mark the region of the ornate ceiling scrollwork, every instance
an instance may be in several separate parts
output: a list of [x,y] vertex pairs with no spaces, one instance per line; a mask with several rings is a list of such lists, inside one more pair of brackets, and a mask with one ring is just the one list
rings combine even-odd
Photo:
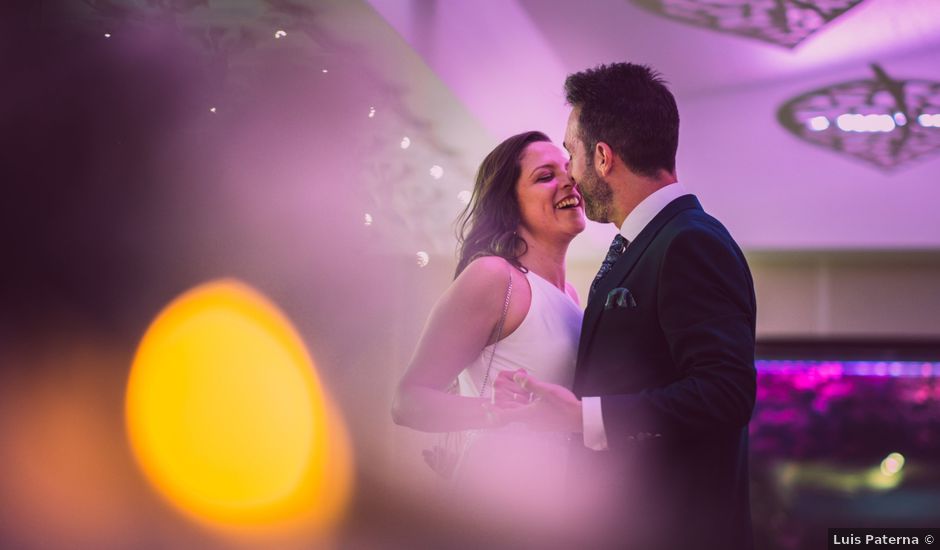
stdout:
[[860,159],[886,170],[896,169],[919,158],[940,153],[940,82],[918,79],[894,80],[878,65],[872,64],[873,78],[848,81],[809,91],[790,100],[780,107],[777,114],[779,122],[788,130],[803,141]]
[[664,17],[704,28],[772,43],[788,48],[793,48],[864,0],[633,0],[633,3]]

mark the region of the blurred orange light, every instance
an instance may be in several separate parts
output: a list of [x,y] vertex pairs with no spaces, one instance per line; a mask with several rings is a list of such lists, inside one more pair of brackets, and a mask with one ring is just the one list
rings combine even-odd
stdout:
[[220,281],[199,286],[176,299],[160,313],[143,337],[132,366],[126,394],[126,419],[131,448],[146,477],[166,499],[190,516],[217,527],[281,532],[297,528],[324,532],[337,523],[348,503],[352,482],[352,459],[345,426],[318,380],[312,360],[289,321],[265,297],[235,281]]

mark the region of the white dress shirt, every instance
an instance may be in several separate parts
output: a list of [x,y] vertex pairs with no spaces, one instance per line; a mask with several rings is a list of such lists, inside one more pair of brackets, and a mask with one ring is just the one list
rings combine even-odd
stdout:
[[[685,187],[678,182],[668,185],[654,192],[638,204],[625,218],[620,229],[620,234],[632,243],[640,233],[669,203],[678,198],[689,194]],[[599,451],[608,449],[607,438],[603,422],[601,402],[601,397],[585,397],[582,399],[583,435],[584,445],[593,450]]]

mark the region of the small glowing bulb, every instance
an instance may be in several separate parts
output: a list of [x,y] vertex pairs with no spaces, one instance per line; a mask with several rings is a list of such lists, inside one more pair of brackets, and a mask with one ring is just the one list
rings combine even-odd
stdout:
[[876,115],[869,115],[870,123],[870,131],[879,132],[889,132],[894,130],[897,126],[897,124],[892,116],[887,114],[878,114]]
[[275,39],[279,39],[287,36],[287,35],[286,31],[278,29],[274,34]]
[[433,165],[430,169],[429,174],[435,179],[442,179],[444,172],[442,167],[438,165]]
[[892,476],[900,472],[904,465],[906,459],[900,453],[894,452],[884,459],[881,464],[881,472],[886,475]]
[[841,114],[836,121],[838,127],[842,130],[848,132],[889,132],[895,129],[898,124],[897,118],[887,114]]
[[417,261],[417,265],[420,267],[424,267],[428,265],[429,261],[429,254],[423,251],[419,251],[416,255]]
[[926,127],[940,127],[940,114],[933,114],[923,113],[918,116],[918,122],[921,126]]
[[328,69],[324,68],[323,70],[322,68],[322,73],[328,73]]
[[212,113],[216,113],[217,111],[216,107],[210,107],[209,111]]
[[411,144],[411,139],[406,136],[404,137],[403,137],[399,146],[403,149],[407,149],[409,148]]
[[809,119],[809,126],[811,130],[816,131],[822,131],[828,129],[830,125],[829,120],[824,116],[817,116]]
[[376,111],[375,107],[370,107],[370,109],[368,115],[369,118],[374,118]]
[[838,116],[836,121],[838,126],[840,130],[845,131],[850,131],[854,130],[855,126],[855,120],[856,115],[846,113]]
[[458,193],[457,198],[461,203],[465,204],[469,204],[472,196],[471,192],[467,190],[463,190]]
[[104,36],[106,38],[110,38],[112,35],[109,33],[105,33]]
[[364,225],[367,226],[371,226],[373,222],[373,217],[368,213],[367,212],[364,216]]

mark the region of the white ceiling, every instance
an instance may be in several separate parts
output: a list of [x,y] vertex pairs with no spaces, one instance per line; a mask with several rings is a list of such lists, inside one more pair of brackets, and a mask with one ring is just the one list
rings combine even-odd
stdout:
[[[851,79],[870,78],[869,62],[880,62],[892,77],[940,80],[940,0],[866,0],[792,50],[747,38],[723,34],[660,17],[625,0],[587,0],[576,2],[548,2],[536,0],[367,0],[490,134],[490,144],[468,144],[468,150],[485,150],[511,134],[532,128],[543,129],[560,142],[567,114],[561,87],[567,74],[605,62],[628,61],[650,64],[662,73],[676,93],[683,122],[678,162],[680,178],[725,222],[747,250],[810,249],[940,249],[940,223],[929,206],[940,200],[936,174],[940,156],[929,158],[891,174],[798,140],[776,123],[776,109],[789,98],[811,89]],[[595,258],[615,229],[589,224],[588,238],[576,240],[572,250],[574,257]]]
[[743,37],[729,35],[663,18],[625,0],[584,0],[576,2],[547,2],[543,0],[367,0],[386,19],[471,110],[497,135],[504,135],[513,124],[528,119],[535,106],[550,105],[560,110],[561,85],[566,75],[600,63],[625,60],[652,65],[664,75],[680,100],[710,93],[740,92],[744,88],[788,81],[877,60],[932,51],[937,54],[937,65],[926,69],[936,75],[940,66],[940,0],[865,0],[792,50]]

